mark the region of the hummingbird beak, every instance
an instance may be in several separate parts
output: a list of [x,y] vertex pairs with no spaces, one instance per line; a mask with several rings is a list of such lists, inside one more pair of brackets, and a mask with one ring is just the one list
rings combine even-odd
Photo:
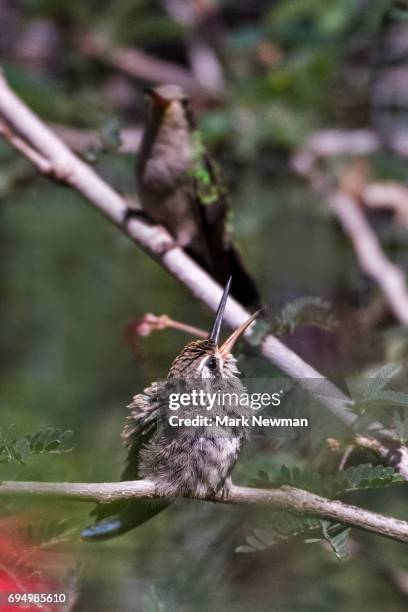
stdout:
[[235,344],[262,311],[262,308],[252,315],[236,330],[232,333],[229,337],[222,345],[219,349],[219,352],[222,358],[225,358],[232,350]]
[[217,345],[218,344],[220,332],[223,320],[224,313],[231,285],[232,277],[230,276],[225,287],[217,310],[215,319],[210,333],[208,339],[212,341]]
[[164,108],[168,107],[171,102],[172,101],[165,98],[164,98],[159,94],[155,88],[150,88],[148,87],[143,90],[145,94],[157,108]]

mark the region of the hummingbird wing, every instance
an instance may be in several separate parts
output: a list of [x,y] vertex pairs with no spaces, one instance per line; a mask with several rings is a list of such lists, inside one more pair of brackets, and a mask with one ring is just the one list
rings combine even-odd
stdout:
[[[192,182],[192,198],[202,229],[202,235],[205,239],[208,252],[208,259],[211,263],[210,272],[223,287],[231,275],[234,280],[231,294],[244,305],[259,309],[263,304],[256,282],[245,265],[241,255],[234,245],[232,237],[232,223],[228,192],[221,170],[208,153],[202,142],[200,133],[197,129],[193,134],[193,160],[191,172]],[[203,267],[208,268],[203,261]]]
[[[154,383],[142,393],[135,396],[129,406],[130,414],[127,418],[122,434],[128,453],[125,468],[121,476],[121,480],[137,480],[139,476],[139,455],[142,448],[149,443],[156,430],[160,411],[160,391],[162,383]],[[82,539],[89,541],[103,541],[122,534],[140,525],[153,517],[168,506],[169,502],[162,500],[136,500],[116,501],[97,505],[90,514],[96,518],[96,522],[81,532]]]
[[130,413],[126,420],[122,435],[128,453],[125,467],[120,480],[134,480],[139,478],[139,457],[141,448],[148,444],[157,429],[158,421],[162,405],[162,394],[160,393],[164,384],[155,382],[140,394],[134,396],[132,403],[128,406]]

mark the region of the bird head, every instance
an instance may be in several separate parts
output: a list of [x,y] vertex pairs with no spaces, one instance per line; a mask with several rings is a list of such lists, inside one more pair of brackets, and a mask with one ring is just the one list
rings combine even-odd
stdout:
[[169,377],[180,378],[198,378],[215,380],[230,377],[237,374],[236,361],[231,352],[235,344],[260,313],[260,311],[254,313],[242,324],[219,346],[219,340],[222,323],[231,283],[231,276],[227,283],[217,310],[213,325],[207,339],[194,341],[188,344],[173,362],[169,372]]
[[173,123],[176,125],[180,124],[193,125],[194,121],[190,106],[189,98],[183,88],[177,85],[167,84],[144,90],[149,100],[150,111],[151,117],[164,119],[167,122]]
[[173,103],[186,104],[189,99],[183,88],[177,85],[167,84],[151,88],[146,88],[145,92],[149,99],[152,106],[163,108],[167,107]]

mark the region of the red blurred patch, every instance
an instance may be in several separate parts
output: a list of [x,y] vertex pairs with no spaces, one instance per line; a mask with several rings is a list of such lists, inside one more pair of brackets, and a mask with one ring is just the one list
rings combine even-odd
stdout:
[[[26,516],[0,518],[0,612],[17,612],[21,610],[41,610],[45,612],[66,612],[71,609],[75,595],[72,591],[72,585],[67,586],[64,582],[70,560],[69,556],[57,550],[55,546],[43,546],[23,538],[24,529],[34,520],[32,516],[29,523]],[[36,593],[55,594],[65,593],[70,605],[64,607],[60,604],[54,603],[33,603],[23,602],[18,604],[9,604],[4,601],[5,593],[32,594]]]

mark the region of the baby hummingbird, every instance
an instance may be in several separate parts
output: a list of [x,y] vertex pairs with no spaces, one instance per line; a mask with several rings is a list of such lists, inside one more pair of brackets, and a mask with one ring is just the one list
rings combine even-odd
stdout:
[[155,223],[163,225],[186,251],[224,287],[230,275],[234,277],[233,296],[246,307],[258,308],[262,306],[260,295],[254,280],[246,267],[238,250],[234,247],[230,231],[228,196],[219,168],[208,154],[197,126],[188,97],[181,87],[174,85],[162,85],[147,91],[149,99],[149,113],[137,163],[136,174],[141,203],[145,214]]
[[[219,345],[220,330],[231,283],[230,277],[224,290],[212,328],[207,339],[190,342],[173,361],[166,379],[155,383],[133,398],[122,435],[128,452],[126,465],[121,480],[134,480],[145,478],[156,482],[156,493],[168,499],[147,500],[130,500],[97,505],[92,513],[97,521],[82,532],[82,538],[89,541],[105,540],[126,532],[150,519],[171,503],[168,498],[187,496],[202,498],[220,493],[227,495],[232,470],[237,460],[248,430],[243,424],[247,408],[240,405],[240,395],[246,391],[240,380],[235,358],[231,352],[236,342],[255,319],[258,313],[254,314],[228,337],[223,344]],[[176,414],[168,398],[174,397],[176,390],[183,393],[184,400],[177,414],[177,419],[207,413],[207,420],[201,420],[197,426],[170,426],[171,420]],[[212,396],[211,414],[205,402],[198,410],[193,397],[203,391],[202,397]],[[229,400],[224,404],[221,400],[225,395]],[[218,417],[222,425],[214,425]]]

